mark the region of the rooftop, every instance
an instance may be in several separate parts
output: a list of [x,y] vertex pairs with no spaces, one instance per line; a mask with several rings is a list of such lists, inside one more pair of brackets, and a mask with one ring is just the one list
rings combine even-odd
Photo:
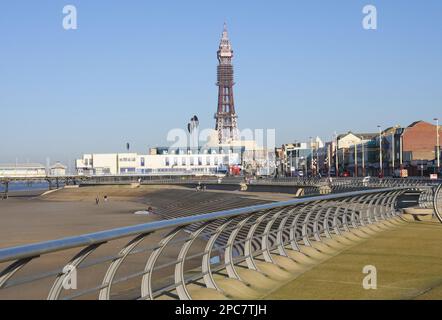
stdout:
[[15,164],[0,164],[0,169],[45,169],[45,166],[37,163],[33,163],[19,164],[21,163]]

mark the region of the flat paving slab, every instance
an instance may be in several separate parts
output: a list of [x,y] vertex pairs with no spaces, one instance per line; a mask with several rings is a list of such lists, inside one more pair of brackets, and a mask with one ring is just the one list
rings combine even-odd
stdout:
[[[435,221],[429,222],[410,222],[376,235],[344,251],[338,255],[322,263],[285,285],[267,295],[264,299],[287,300],[330,300],[389,299],[442,299],[442,224]],[[364,290],[363,281],[367,275],[363,273],[363,268],[369,265],[376,267],[377,271],[377,290]]]

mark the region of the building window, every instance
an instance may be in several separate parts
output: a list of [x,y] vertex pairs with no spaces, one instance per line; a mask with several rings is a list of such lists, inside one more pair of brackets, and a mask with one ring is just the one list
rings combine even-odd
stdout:
[[167,156],[165,159],[165,166],[170,166],[170,160]]
[[143,156],[141,159],[141,166],[144,167],[145,167],[145,159]]

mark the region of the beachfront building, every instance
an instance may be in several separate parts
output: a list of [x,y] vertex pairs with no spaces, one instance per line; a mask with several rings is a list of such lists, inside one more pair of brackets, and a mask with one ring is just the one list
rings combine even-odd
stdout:
[[0,177],[4,178],[7,177],[38,177],[38,178],[46,176],[46,169],[43,165],[35,163],[28,163],[26,164],[0,164]]
[[59,177],[66,176],[66,173],[67,167],[62,164],[59,162],[57,162],[49,168],[49,175],[55,177]]
[[230,167],[240,165],[241,161],[240,154],[232,150],[216,149],[211,149],[169,148],[154,148],[146,155],[140,155],[136,153],[93,154],[86,154],[80,159],[76,160],[76,167],[78,175],[95,175],[99,176],[108,175],[214,175],[222,173],[227,173]]
[[239,138],[236,140],[229,140],[228,142],[222,143],[218,143],[218,134],[216,130],[207,130],[206,142],[204,148],[212,150],[229,150],[240,155],[240,160],[239,165],[243,175],[254,176],[272,176],[276,174],[276,163],[275,146],[268,141],[271,136],[267,138],[267,145],[264,145],[264,133],[262,133],[263,136],[259,137],[259,135],[249,130],[239,132]]
[[296,142],[282,145],[282,147],[278,153],[278,172],[280,176],[287,176],[291,177],[296,176],[306,176],[309,169],[308,162],[311,155],[311,148],[309,148],[308,143],[300,142]]
[[[338,135],[335,141],[330,143],[329,147],[320,152],[324,156],[317,162],[324,168],[320,171],[327,170],[327,164],[330,163],[330,174],[334,176],[337,170],[338,175],[355,176],[426,176],[437,173],[441,174],[437,159],[442,157],[438,140],[442,132],[440,126],[424,121],[416,121],[405,127],[397,125],[387,128],[376,133],[354,133],[350,132]],[[329,162],[328,160],[327,154],[331,154]]]
[[336,144],[337,148],[333,154],[332,159],[334,163],[333,168],[338,171],[339,175],[345,175],[347,174],[353,176],[365,175],[368,173],[372,174],[379,161],[374,161],[373,157],[376,153],[376,140],[380,134],[376,133],[354,133],[350,131],[348,132],[337,136]]

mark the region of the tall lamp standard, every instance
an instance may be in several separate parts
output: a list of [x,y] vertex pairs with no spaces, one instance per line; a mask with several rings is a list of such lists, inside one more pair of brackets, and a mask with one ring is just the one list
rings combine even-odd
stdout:
[[331,161],[332,149],[331,151],[332,147],[332,143],[330,143],[327,148],[327,151],[328,155],[327,153],[328,166],[327,164],[328,170],[328,176],[330,179],[331,175]]
[[400,125],[395,125],[397,126],[394,126],[392,131],[391,138],[392,142],[391,151],[392,169],[392,175],[394,175],[394,173],[396,165],[396,143],[395,139],[397,130],[400,128]]
[[356,141],[354,144],[354,173],[355,177],[358,177],[358,145]]
[[366,175],[365,164],[365,153],[364,138],[365,137],[361,136],[361,144],[362,160],[362,174],[365,178]]
[[310,153],[311,161],[310,165],[311,175],[313,175],[313,155],[314,157],[313,150],[313,145],[312,138],[311,136],[309,137],[310,143]]
[[339,157],[338,150],[339,152],[338,143],[338,136],[336,132],[335,133],[335,161],[336,169],[335,167],[336,172],[335,176],[338,177],[339,177]]
[[379,154],[380,160],[379,158],[380,169],[379,176],[382,177],[383,175],[383,160],[382,143],[382,130],[380,125],[378,125],[379,133]]
[[[404,169],[403,162],[403,137],[404,131],[402,128],[400,135],[399,141],[400,153],[399,151],[400,159],[400,170],[402,171]],[[402,176],[402,173],[401,174]]]
[[437,155],[437,174],[439,174],[440,168],[440,144],[439,127],[439,120],[438,118],[434,118],[435,122],[436,120],[437,137],[436,151]]
[[391,148],[391,160],[392,170],[391,174],[394,175],[395,167],[395,129],[392,130],[391,139],[392,143]]

